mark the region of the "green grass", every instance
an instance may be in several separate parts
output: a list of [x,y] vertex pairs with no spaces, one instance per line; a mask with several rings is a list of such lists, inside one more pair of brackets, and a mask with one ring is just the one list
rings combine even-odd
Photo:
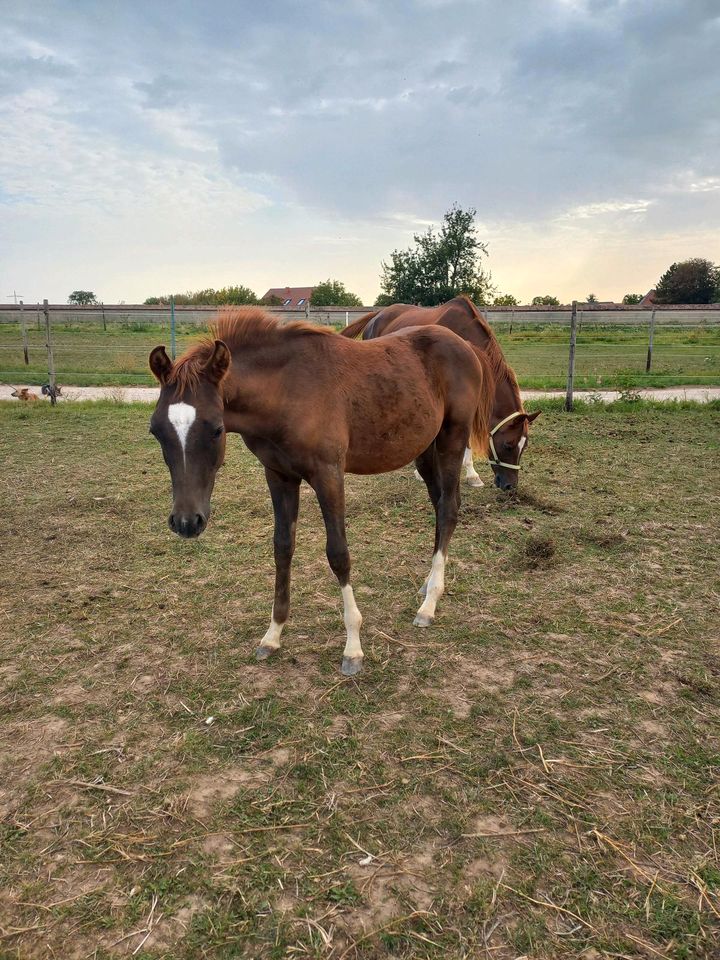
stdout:
[[[646,374],[648,332],[642,328],[583,325],[578,334],[575,367],[575,385],[577,389],[604,389],[628,387],[660,387],[687,384],[720,385],[720,327],[683,329],[656,328],[651,372]],[[522,387],[544,389],[565,388],[568,360],[568,330],[560,327],[535,328],[526,326],[510,333],[505,327],[497,327],[498,338],[508,361],[515,371]]]
[[[645,328],[582,324],[578,337],[575,384],[577,389],[600,389],[641,386],[668,386],[688,384],[720,385],[720,327],[679,328],[658,326],[656,330],[653,364],[650,375],[645,373],[648,334]],[[56,371],[59,382],[74,385],[151,385],[153,381],[147,366],[149,351],[159,343],[170,344],[168,326],[148,324],[110,325],[105,332],[100,326],[55,323],[53,336]],[[510,333],[509,325],[501,324],[495,329],[506,356],[524,388],[559,389],[565,387],[568,353],[568,329],[558,325],[515,325]],[[44,332],[31,322],[29,329],[29,367],[24,364],[19,326],[6,324],[0,325],[0,380],[5,383],[40,384],[47,381],[47,358]],[[177,347],[180,354],[198,333],[194,326],[180,326]]]
[[269,618],[273,581],[271,508],[260,467],[235,437],[217,483],[211,526],[197,542],[182,542],[166,530],[170,483],[158,447],[147,433],[148,407],[106,403],[31,407],[0,403],[0,484],[4,531],[0,603],[0,958],[136,956],[148,960],[256,958],[574,958],[621,957],[714,958],[720,948],[720,866],[717,855],[720,677],[717,550],[719,405],[583,404],[571,415],[548,401],[534,428],[515,500],[490,489],[466,490],[437,619],[427,632],[411,627],[433,542],[429,505],[410,472],[347,480],[348,526],[367,668],[356,682],[338,674],[344,639],[339,591],[327,567],[319,509],[303,486],[293,585],[293,612],[278,659],[257,665],[251,654]]

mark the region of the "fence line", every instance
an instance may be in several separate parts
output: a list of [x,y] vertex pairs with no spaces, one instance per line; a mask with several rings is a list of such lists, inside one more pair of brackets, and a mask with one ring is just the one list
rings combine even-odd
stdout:
[[[640,307],[573,303],[570,307],[486,308],[486,314],[524,387],[566,387],[566,404],[572,408],[573,389],[692,383],[720,384],[720,304]],[[151,383],[146,361],[150,349],[169,335],[171,355],[182,352],[219,308],[168,305],[52,305],[45,301],[34,306],[21,303],[0,305],[0,381],[28,380],[35,383],[47,382],[51,394],[56,374],[64,384],[112,384]],[[342,327],[373,308],[347,307],[290,311],[279,308],[267,308],[284,322],[308,316],[313,321]],[[30,319],[35,309],[37,330]]]
[[[203,325],[222,308],[217,306],[180,305],[168,303],[164,305],[119,305],[97,304],[82,306],[63,304],[48,304],[53,316],[66,323],[81,323],[101,319],[105,330],[109,324],[153,323],[169,324],[173,307],[178,324]],[[654,312],[657,324],[692,325],[712,324],[720,322],[720,304],[678,305],[654,305],[645,309],[635,305],[577,304],[580,324],[588,322],[604,325],[646,325]],[[573,305],[559,307],[537,306],[505,307],[493,305],[481,308],[490,323],[497,324],[554,324],[569,325]],[[288,321],[307,318],[316,323],[343,326],[378,308],[370,306],[352,307],[311,307],[307,310],[289,310],[279,307],[263,307],[266,311]],[[0,324],[18,322],[24,304],[0,304]],[[42,306],[38,301],[37,310],[39,315]]]

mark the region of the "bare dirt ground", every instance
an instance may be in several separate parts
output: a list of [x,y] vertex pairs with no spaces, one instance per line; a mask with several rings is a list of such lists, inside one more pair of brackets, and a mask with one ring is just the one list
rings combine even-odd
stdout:
[[409,468],[383,477],[348,477],[347,508],[356,598],[364,616],[365,671],[355,680],[338,674],[344,635],[339,591],[327,567],[321,518],[312,490],[302,489],[291,619],[278,657],[258,665],[251,654],[269,619],[273,580],[271,508],[261,469],[236,438],[230,438],[209,528],[199,541],[183,542],[168,532],[169,480],[144,407],[115,403],[47,405],[0,404],[0,630],[0,959],[279,960],[519,960],[715,960],[720,954],[720,654],[717,538],[720,411],[711,407],[589,407],[569,416],[548,407],[534,425],[517,498],[466,488],[438,617],[426,632],[411,626],[433,544],[428,499]]

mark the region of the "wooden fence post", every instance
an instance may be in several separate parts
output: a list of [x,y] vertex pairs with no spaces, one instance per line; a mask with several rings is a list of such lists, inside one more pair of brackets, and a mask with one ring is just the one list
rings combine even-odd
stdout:
[[56,380],[52,342],[51,329],[48,300],[44,298],[43,305],[43,312],[45,317],[46,343],[48,358],[48,372],[51,404],[55,405],[57,401],[56,394]]
[[175,307],[174,296],[170,296],[170,326],[171,348],[171,359],[174,361],[176,357],[176,326]]
[[20,321],[22,336],[24,357],[25,365],[29,365],[28,338],[28,334],[25,322],[24,313],[24,303],[22,299],[19,301],[20,311]]
[[102,318],[103,327],[103,331],[106,332],[106,318],[104,306],[104,302],[101,302]]
[[572,306],[570,336],[569,357],[567,380],[567,386],[565,406],[565,410],[569,412],[573,410],[573,395],[575,358],[577,331],[577,301],[573,300]]
[[655,321],[655,315],[656,313],[655,308],[653,308],[650,321],[649,332],[649,338],[647,355],[646,366],[646,373],[649,373],[651,369],[653,348],[654,331]]

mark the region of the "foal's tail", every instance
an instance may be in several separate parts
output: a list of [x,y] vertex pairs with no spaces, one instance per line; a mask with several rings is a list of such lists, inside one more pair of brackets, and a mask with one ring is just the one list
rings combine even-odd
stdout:
[[474,454],[484,456],[488,455],[490,420],[493,408],[495,389],[495,380],[492,367],[485,353],[472,343],[468,343],[478,359],[482,374],[478,396],[478,402],[473,419],[470,438],[470,446]]
[[354,338],[363,332],[369,323],[381,310],[376,310],[365,315],[340,331],[341,335],[348,338]]

